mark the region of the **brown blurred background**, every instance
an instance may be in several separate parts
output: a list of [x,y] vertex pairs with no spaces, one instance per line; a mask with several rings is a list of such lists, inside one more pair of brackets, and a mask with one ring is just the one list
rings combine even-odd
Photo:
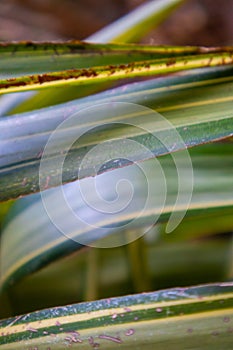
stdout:
[[[13,40],[50,40],[83,39],[112,21],[118,18],[146,0],[0,0],[0,40],[8,41]],[[215,45],[220,45],[233,44],[233,0],[188,0],[185,4],[180,7],[171,17],[156,30],[150,33],[143,41],[147,43],[156,44]]]

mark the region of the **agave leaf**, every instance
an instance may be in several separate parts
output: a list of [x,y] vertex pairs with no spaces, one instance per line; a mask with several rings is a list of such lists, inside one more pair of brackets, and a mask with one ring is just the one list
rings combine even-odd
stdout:
[[[1,78],[5,81],[10,79],[11,83],[18,85],[15,77],[27,74],[40,73],[41,78],[44,73],[46,78],[48,73],[55,72],[60,69],[72,70],[81,69],[89,75],[86,69],[88,68],[93,72],[92,67],[108,65],[113,69],[114,65],[121,66],[140,61],[155,59],[167,58],[169,61],[177,56],[193,54],[221,52],[223,48],[181,47],[176,46],[172,47],[165,47],[161,46],[155,47],[151,46],[133,45],[93,44],[77,41],[70,42],[38,43],[34,42],[10,43],[5,43],[0,46],[0,54],[1,52],[0,64]],[[7,113],[10,108],[18,113],[26,109],[31,110],[36,106],[40,107],[63,102],[77,98],[103,90],[112,83],[110,78],[106,83],[100,85],[98,81],[91,84],[79,86],[68,85],[64,86],[58,86],[49,90],[42,91],[38,94],[32,91],[23,94],[17,93],[12,96],[9,93],[1,98],[2,114]],[[20,103],[21,100],[26,102],[22,104],[20,108],[14,109],[14,105]],[[230,48],[225,48],[226,51],[230,51]],[[32,93],[32,98],[29,97]]]
[[[170,63],[171,58],[182,55],[206,53],[221,52],[224,48],[214,48],[210,49],[195,47],[160,47],[132,45],[119,45],[110,44],[106,45],[100,44],[93,44],[76,41],[71,42],[37,43],[33,42],[11,43],[5,43],[0,46],[0,51],[1,55],[0,64],[1,78],[7,79],[13,79],[18,76],[32,73],[42,73],[46,74],[61,69],[85,69],[81,72],[86,72],[86,68],[90,68],[93,73],[92,67],[107,65],[113,66],[133,63],[141,60],[145,61],[151,59],[168,58]],[[39,93],[29,92],[34,96],[28,100],[27,94],[6,95],[1,98],[1,104],[3,107],[2,116],[5,109],[7,113],[18,113],[27,110],[34,110],[36,105],[39,108],[53,104],[64,102],[103,90],[110,86],[111,80],[107,79],[107,82],[100,85],[98,81],[92,84],[60,86],[59,87],[42,90]],[[17,103],[26,99],[26,102],[20,104],[20,107],[13,108]],[[231,48],[225,48],[227,52]],[[14,85],[18,83],[14,79]]]
[[41,74],[35,74],[3,79],[0,80],[0,94],[15,92],[26,91],[35,89],[38,90],[50,87],[63,86],[68,84],[83,85],[97,83],[101,83],[128,78],[143,77],[173,73],[179,71],[200,68],[222,66],[232,64],[232,48],[227,48],[215,53],[206,53],[195,55],[183,56],[146,60],[146,58],[142,61],[135,61],[125,64],[113,64],[101,66],[95,65],[90,68],[76,68]]
[[[63,173],[63,183],[78,179],[77,171],[80,161],[87,151],[102,142],[114,139],[130,139],[142,144],[156,156],[216,140],[232,135],[232,96],[231,91],[233,84],[232,69],[219,69],[199,72],[197,71],[176,77],[171,77],[133,84],[65,104],[24,114],[3,118],[0,122],[1,135],[0,146],[0,181],[1,185],[0,196],[1,201],[38,191],[39,187],[39,178],[38,174],[43,150],[51,134],[60,124],[65,127],[59,131],[61,136],[55,151],[51,150],[49,165],[43,172],[44,184],[48,188],[59,184],[57,162],[60,158],[59,153],[56,157],[57,150],[63,151],[73,136],[78,136],[89,128],[92,132],[74,144]],[[103,165],[104,160],[119,157],[120,152],[114,155],[108,148],[103,152],[99,153],[98,157],[91,159],[79,178],[96,174],[96,167]],[[153,115],[153,111],[158,112],[175,127],[183,139],[182,143],[174,141],[171,135],[171,128],[157,121],[157,114]],[[120,142],[118,146],[129,157],[135,161],[146,159],[152,155],[137,153],[137,149],[127,148]],[[77,112],[78,124],[73,128],[66,128],[62,123]],[[122,103],[131,104],[137,113],[131,113],[131,119],[122,109]],[[110,162],[104,169],[102,166],[102,172],[126,165],[120,162]],[[167,148],[163,148],[154,135],[162,137],[170,142]],[[147,111],[137,115],[143,106],[149,107],[152,114]],[[139,124],[140,128],[131,127],[126,123]],[[110,120],[108,113],[114,113]]]
[[[130,45],[112,45],[92,44],[76,41],[63,43],[37,43],[29,42],[2,44],[0,48],[1,57],[0,64],[1,78],[14,78],[19,75],[34,73],[44,73],[53,72],[59,69],[90,68],[96,66],[107,65],[120,65],[154,58],[166,58],[170,59],[182,55],[217,52],[221,52],[224,48],[214,48],[210,49],[195,47],[161,47]],[[39,95],[31,92],[34,97],[30,99],[30,103],[26,102],[21,108],[16,109],[17,112],[21,110],[27,106],[27,109],[34,109],[34,105],[41,106],[45,106],[53,102],[53,104],[68,100],[92,93],[101,88],[96,82],[93,86],[84,86],[77,88],[70,86],[63,88],[42,92]],[[13,96],[8,95],[1,98],[1,103],[3,110],[0,114],[4,114],[4,110],[8,111],[13,105],[17,104],[22,100],[28,99],[28,95],[18,93]],[[225,48],[226,52],[231,48]],[[103,84],[102,89],[105,89]]]
[[[84,179],[74,184],[65,185],[62,189],[63,196],[69,204],[67,207],[61,199],[60,193],[56,188],[43,193],[43,202],[40,195],[28,197],[16,203],[11,219],[2,234],[2,243],[1,262],[2,270],[1,276],[3,285],[14,282],[23,276],[60,257],[66,255],[81,248],[85,245],[96,245],[102,247],[107,246],[103,242],[92,243],[104,237],[110,237],[113,246],[123,245],[128,242],[125,237],[119,234],[122,230],[139,229],[139,233],[135,232],[131,240],[137,238],[147,232],[155,222],[172,220],[170,215],[174,211],[181,213],[186,210],[189,216],[202,215],[204,208],[206,213],[223,213],[228,209],[233,209],[233,202],[231,190],[233,184],[232,173],[232,146],[226,144],[221,147],[217,145],[212,145],[215,152],[209,152],[208,158],[194,149],[190,151],[193,166],[194,180],[194,189],[191,201],[187,207],[187,201],[190,188],[186,175],[190,176],[187,166],[186,159],[180,160],[179,167],[180,175],[182,171],[186,180],[182,182],[182,187],[178,190],[177,175],[173,160],[168,156],[160,158],[160,164],[166,176],[167,190],[166,200],[164,204],[164,189],[161,181],[156,175],[152,160],[143,163],[143,171],[147,179],[146,183],[143,175],[136,165],[106,173],[97,177],[95,181],[90,178]],[[131,183],[134,189],[134,195],[129,204],[125,207],[125,203],[130,199],[127,185],[117,202],[117,208],[125,208],[111,213],[105,207],[105,213],[101,210],[103,203],[95,195],[93,188],[93,180],[96,187],[101,189],[101,194],[108,202],[115,198],[115,186],[120,179],[125,179],[127,183]],[[178,191],[181,197],[180,204],[176,204]],[[151,192],[147,198],[148,184],[155,186],[150,188]],[[88,202],[91,194],[94,203]],[[73,211],[76,215],[75,221],[72,215]],[[15,251],[10,255],[8,251]]]
[[88,68],[112,65],[117,65],[126,64],[139,61],[151,60],[176,57],[179,56],[218,53],[225,52],[230,54],[232,51],[231,47],[221,47],[211,48],[191,46],[157,46],[147,45],[125,44],[95,44],[79,41],[53,42],[25,42],[0,43],[0,65],[1,79],[12,78],[32,74],[40,74],[65,70]]
[[106,349],[112,349],[120,346],[128,350],[134,347],[138,349],[162,349],[167,348],[178,349],[183,348],[198,349],[201,343],[202,349],[228,349],[231,345],[231,319],[233,315],[232,303],[233,299],[233,288],[232,283],[225,283],[188,288],[179,288],[150,293],[146,293],[98,301],[48,309],[24,315],[1,321],[0,326],[1,335],[0,340],[0,348],[4,350],[11,349],[22,350],[26,347],[33,348],[39,345],[41,349],[63,349],[67,347],[88,349],[97,345]]
[[171,12],[184,2],[183,0],[158,0],[154,1],[150,1],[143,4],[120,19],[105,27],[103,29],[92,35],[86,40],[93,42],[133,42],[137,41],[142,38],[145,34],[155,27],[168,17]]
[[[156,5],[152,4],[152,9],[150,4],[145,4],[141,6],[139,10],[140,16],[140,21],[138,17],[137,11],[124,17],[124,21],[121,20],[121,43],[126,42],[127,40],[127,36],[129,32],[134,33],[134,38],[140,39],[151,26],[153,21],[153,28],[169,15],[170,11],[176,8],[174,0],[158,2],[156,0]],[[14,107],[16,101],[12,93],[8,99],[8,107],[11,114],[24,112],[26,111],[35,109],[35,107],[40,108],[72,100],[73,99],[83,97],[98,92],[103,91],[106,87],[98,84],[97,86],[90,86],[77,88],[73,86],[69,87],[64,87],[61,89],[54,89],[50,90],[50,94],[42,90],[38,92],[32,97],[12,110],[10,107],[12,100],[12,106]],[[116,41],[119,33],[119,26],[117,23],[118,30],[117,32],[115,23],[112,28],[108,26],[104,28],[99,32],[86,39],[98,43],[102,43],[106,42],[106,34],[110,42]],[[106,85],[109,89],[110,82]],[[182,1],[176,1],[177,4]],[[145,10],[146,7],[150,10]]]

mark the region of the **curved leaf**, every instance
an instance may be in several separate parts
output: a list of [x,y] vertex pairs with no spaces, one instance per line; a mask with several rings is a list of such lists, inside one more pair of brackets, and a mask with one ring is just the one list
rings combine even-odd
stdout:
[[[12,213],[13,218],[9,222],[2,234],[1,256],[2,262],[1,281],[3,285],[11,284],[27,274],[56,259],[75,251],[109,235],[112,245],[123,245],[127,243],[124,236],[119,235],[120,231],[139,228],[139,234],[136,230],[131,239],[136,239],[149,229],[156,222],[172,220],[170,216],[173,211],[180,212],[187,210],[187,215],[195,216],[210,212],[215,213],[224,213],[226,209],[233,208],[233,200],[231,190],[233,185],[232,172],[232,146],[226,144],[221,147],[213,144],[208,155],[199,152],[194,149],[190,151],[193,166],[194,178],[194,189],[191,202],[187,208],[187,200],[190,189],[187,178],[180,189],[177,180],[177,170],[172,159],[168,156],[160,158],[160,164],[166,177],[166,201],[164,205],[164,194],[163,179],[158,178],[159,174],[155,170],[153,160],[143,163],[143,173],[136,165],[106,173],[96,178],[94,185],[102,190],[100,194],[111,206],[111,201],[116,198],[115,187],[118,182],[123,179],[132,185],[134,189],[133,198],[129,198],[129,189],[126,184],[123,191],[117,200],[117,208],[124,208],[110,214],[107,206],[104,213],[101,209],[104,203],[96,195],[93,189],[93,181],[91,177],[72,184],[65,185],[62,190],[68,206],[60,199],[60,192],[55,188],[44,193],[42,202],[40,195],[32,196],[17,202],[15,209]],[[185,157],[179,160],[179,171],[186,176],[190,176]],[[177,198],[177,193],[181,194],[182,201],[174,208]],[[101,242],[99,247],[106,247],[105,243]],[[151,182],[150,193],[146,195]],[[89,203],[91,195],[93,201]],[[8,251],[15,251],[9,255]],[[130,204],[125,206],[128,200]],[[75,220],[72,216],[75,212]]]
[[107,349],[122,348],[129,349],[133,347],[147,349],[158,349],[171,348],[177,350],[181,348],[198,349],[201,343],[202,349],[229,349],[231,345],[231,321],[233,314],[232,304],[233,300],[233,283],[227,283],[187,288],[180,288],[151,293],[147,293],[103,300],[93,302],[54,308],[49,309],[8,319],[0,322],[0,349],[5,350],[9,349],[22,350],[39,347],[42,349],[63,349],[67,347],[87,349],[91,347],[103,347]]
[[133,42],[137,41],[143,37],[150,29],[154,28],[159,24],[165,19],[166,19],[171,12],[184,2],[184,0],[158,0],[154,1],[149,1],[139,6],[128,14],[118,20],[117,20],[108,26],[104,27],[103,29],[92,35],[86,40],[93,42],[110,42]]
[[[174,7],[174,0],[171,0],[164,2],[164,0],[158,5],[158,1],[156,1],[156,6],[147,10],[143,10],[143,16],[141,16],[143,7],[148,8],[148,4],[144,5],[140,8],[140,21],[138,21],[137,12],[136,13],[136,19],[134,13],[126,16],[123,22],[121,21],[121,43],[126,42],[127,38],[124,34],[131,32],[139,39],[144,35],[145,31],[149,30],[152,23],[149,19],[153,20],[153,28],[163,20],[170,12]],[[11,109],[11,114],[24,112],[28,110],[34,110],[36,105],[39,108],[46,107],[50,105],[64,102],[98,92],[104,90],[104,86],[98,86],[93,88],[89,86],[78,90],[73,86],[62,88],[62,91],[53,89],[49,95],[42,90],[38,93],[35,96],[19,106],[15,108]],[[109,42],[118,41],[117,38],[119,30],[119,26],[117,25],[118,29],[117,33],[113,26],[108,26],[103,29],[86,40],[92,40],[93,42],[102,43],[106,41],[106,35],[108,36]],[[15,101],[14,96],[10,95],[8,102],[9,109],[12,102],[14,108]],[[35,70],[39,70],[37,66]],[[124,35],[124,41],[122,36],[122,35]]]
[[[100,142],[118,138],[124,139],[129,138],[145,145],[156,156],[167,153],[167,149],[161,148],[157,140],[151,133],[157,136],[162,135],[166,138],[166,130],[162,131],[164,125],[157,122],[152,114],[147,116],[135,114],[135,118],[131,116],[130,123],[138,123],[143,126],[140,130],[134,127],[130,128],[126,125],[129,121],[128,115],[117,117],[117,102],[135,104],[135,109],[146,106],[159,113],[175,126],[183,139],[183,147],[180,143],[175,146],[171,138],[170,143],[170,153],[184,147],[189,147],[223,138],[232,135],[232,95],[231,91],[233,84],[232,69],[216,71],[204,72],[195,72],[182,76],[162,79],[128,85],[111,91],[50,108],[2,119],[0,123],[1,132],[0,149],[0,200],[5,200],[38,191],[39,187],[39,178],[38,174],[42,152],[53,130],[72,115],[81,113],[80,122],[74,130],[64,129],[62,134],[63,145],[70,140],[71,135],[79,134],[87,128],[91,128],[92,134],[73,145],[73,150],[70,154],[69,167],[64,169],[63,182],[72,181],[77,178],[78,161],[88,150]],[[57,176],[54,172],[57,168],[56,157],[52,153],[48,168],[44,175],[45,181],[49,179],[47,187],[58,185]],[[112,110],[113,118],[109,120],[107,113],[112,109],[105,109],[105,120],[102,111],[86,114],[83,112],[96,105],[98,109],[103,104],[116,102],[116,108]],[[97,158],[89,164],[90,168],[86,169],[85,176],[91,176],[95,170],[95,166],[102,165],[101,160]],[[127,150],[129,154],[136,161],[148,158],[148,154],[143,156],[133,149]],[[118,162],[110,163],[106,170],[116,168],[123,165]],[[143,131],[145,120],[151,132]],[[171,136],[171,129],[167,128],[167,141]],[[102,153],[103,157],[109,157],[109,149]],[[113,127],[115,122],[117,123],[110,133],[109,126]],[[119,109],[122,113],[122,104]]]

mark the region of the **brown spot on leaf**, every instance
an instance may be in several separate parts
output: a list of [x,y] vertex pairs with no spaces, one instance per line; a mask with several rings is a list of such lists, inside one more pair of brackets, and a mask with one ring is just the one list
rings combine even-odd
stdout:
[[166,65],[168,67],[174,65],[176,63],[176,59],[174,58],[169,58],[171,59],[167,60]]
[[16,87],[25,86],[26,84],[26,82],[20,81],[16,81],[15,77],[10,79],[5,80],[9,83],[1,83],[0,86],[1,89],[6,89],[10,87]]
[[43,75],[38,75],[38,82],[41,84],[48,82],[55,81],[63,78],[58,76],[46,74],[41,74]]
[[213,59],[213,57],[210,57],[210,58],[207,64],[208,67],[212,65],[211,64]]

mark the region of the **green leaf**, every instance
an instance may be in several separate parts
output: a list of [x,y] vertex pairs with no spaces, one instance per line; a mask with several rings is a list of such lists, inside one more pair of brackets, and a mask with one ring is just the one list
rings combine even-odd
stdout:
[[[160,163],[166,178],[167,188],[166,201],[163,205],[164,191],[162,182],[155,170],[152,159],[143,164],[143,172],[146,176],[147,182],[136,165],[106,173],[96,178],[95,185],[102,190],[101,194],[107,201],[111,201],[115,196],[115,186],[122,178],[131,183],[134,189],[133,197],[128,206],[124,207],[128,199],[128,191],[123,192],[117,203],[119,208],[125,208],[111,215],[107,212],[103,213],[100,209],[101,201],[95,201],[91,204],[87,201],[90,195],[94,198],[93,181],[90,177],[73,184],[68,184],[62,188],[63,194],[69,204],[68,208],[61,200],[60,195],[56,188],[43,193],[43,202],[40,195],[28,197],[16,203],[11,219],[2,234],[2,246],[1,250],[2,266],[1,281],[3,285],[11,284],[29,273],[54,260],[75,251],[100,239],[109,236],[113,245],[124,245],[129,241],[142,235],[156,222],[172,220],[171,213],[174,211],[180,213],[187,211],[187,215],[194,216],[210,213],[224,214],[227,209],[233,209],[233,202],[231,190],[233,185],[232,172],[232,145],[225,144],[221,147],[217,145],[211,145],[207,156],[197,149],[190,150],[193,167],[194,181],[194,187],[191,202],[187,205],[190,190],[188,177],[190,174],[185,157],[179,159],[179,174],[183,174],[182,188],[178,189],[177,170],[172,159],[168,156],[160,157]],[[131,229],[134,233],[132,239],[128,240],[118,232]],[[153,183],[157,183],[147,198],[148,184]],[[177,193],[181,194],[181,201],[177,204]],[[70,207],[76,215],[76,221],[73,220]],[[102,247],[107,245],[101,241],[95,245]],[[12,256],[8,251],[15,251]],[[149,204],[145,205],[146,199]],[[136,227],[140,232],[135,231]]]
[[98,301],[48,309],[0,321],[0,349],[5,350],[10,349],[23,350],[40,346],[41,349],[63,349],[67,347],[87,349],[98,346],[107,349],[121,348],[130,349],[135,346],[139,349],[158,349],[171,348],[177,350],[182,348],[199,349],[201,344],[202,349],[229,349],[232,343],[230,335],[232,331],[231,322],[233,315],[232,303],[233,299],[233,283],[224,283],[188,288],[181,288],[108,299]]
[[[121,37],[121,43],[126,42],[129,31],[133,34],[135,38],[140,39],[144,34],[153,24],[153,28],[169,15],[170,11],[176,7],[174,1],[175,0],[163,2],[150,3],[140,6],[139,10],[134,11],[132,15],[130,14],[125,17],[121,22],[121,27],[120,31]],[[50,105],[65,102],[73,99],[82,97],[98,92],[103,91],[106,87],[98,84],[97,86],[90,86],[79,88],[78,89],[73,86],[50,90],[50,94],[42,90],[25,102],[14,108],[15,103],[19,101],[17,97],[16,100],[12,94],[7,101],[10,114],[19,113],[35,109],[35,105],[38,108],[46,107]],[[106,42],[106,34],[110,42],[114,41],[117,42],[117,37],[119,33],[119,23],[118,22],[112,26],[107,26],[99,32],[88,38],[87,40],[91,40],[98,43]],[[48,61],[52,60],[52,64],[57,57],[52,51],[52,58],[48,56]],[[16,61],[17,68],[22,59]],[[55,65],[51,64],[51,70],[53,70]],[[21,68],[24,72],[25,66],[21,65]],[[31,60],[31,56],[26,65],[26,67]],[[34,66],[37,71],[39,66]],[[9,73],[9,67],[5,72]],[[12,55],[8,58],[12,59]],[[15,69],[14,64],[12,69]],[[116,32],[116,25],[118,29]],[[88,57],[88,58],[90,62],[90,57]],[[67,66],[63,67],[67,69]],[[13,106],[13,111],[11,107],[11,106]],[[34,56],[33,52],[32,56]],[[40,66],[41,68],[41,61]]]
[[123,17],[89,37],[87,40],[94,42],[133,42],[137,41],[142,38],[145,34],[155,27],[168,17],[171,12],[184,2],[183,0],[158,0],[154,1],[150,1],[143,4]]
[[[43,105],[64,101],[105,89],[109,83],[127,78],[147,77],[201,67],[201,71],[181,72],[176,76],[129,85],[65,104],[0,120],[1,135],[0,148],[0,201],[17,197],[55,186],[59,187],[20,200],[13,207],[1,241],[1,285],[8,291],[0,301],[6,308],[1,308],[1,313],[35,310],[36,304],[30,301],[38,296],[21,280],[21,292],[29,301],[21,304],[16,282],[49,263],[78,250],[85,244],[95,244],[102,247],[110,243],[123,245],[143,234],[157,222],[168,222],[165,231],[171,233],[171,228],[179,223],[187,210],[185,225],[180,229],[172,247],[162,256],[168,240],[157,236],[157,252],[150,249],[150,256],[162,257],[160,274],[170,280],[171,286],[180,284],[174,271],[191,273],[183,276],[187,283],[198,283],[225,279],[224,270],[230,259],[230,234],[220,235],[232,229],[231,217],[233,209],[232,148],[232,48],[158,48],[116,45],[100,46],[76,42],[73,49],[62,44],[45,44],[23,43],[19,45],[4,44],[0,61],[3,73],[0,77],[3,93],[23,90],[40,89],[47,86],[53,88],[41,90],[34,102],[44,98]],[[53,308],[0,321],[0,349],[28,349],[101,348],[176,349],[215,349],[230,349],[231,343],[233,308],[233,283],[226,282],[190,288],[179,288],[158,292]],[[132,14],[108,29],[106,38],[129,41],[141,35],[182,1],[158,1],[144,5]],[[147,277],[147,256],[141,255],[144,243],[142,239],[125,248],[130,261],[129,271],[135,290],[152,290]],[[91,260],[84,280],[82,275],[72,274],[70,281],[74,285],[78,277],[88,299],[97,297],[99,273],[96,256],[87,254]],[[122,210],[103,212],[98,195],[103,196],[104,204],[121,204]],[[3,96],[2,115],[10,109],[9,96]],[[127,203],[130,186],[134,182],[134,200]],[[194,251],[204,259],[193,260],[195,268],[189,268]],[[183,251],[187,263],[183,270],[178,268]],[[69,123],[74,112],[78,114],[78,124]],[[73,222],[68,214],[73,211],[80,221]],[[59,201],[59,190],[70,207]],[[60,279],[49,279],[61,290]],[[52,133],[56,128],[56,141],[51,148]],[[187,235],[196,248],[190,250]],[[93,182],[100,191],[95,198]],[[6,211],[11,203],[7,202],[0,210]],[[166,267],[173,264],[170,274],[166,274]],[[223,142],[206,146],[202,145],[219,140]],[[60,186],[59,185],[77,179],[81,181]],[[105,37],[100,31],[93,39]],[[186,148],[201,145],[188,153]],[[219,238],[203,238],[217,233]],[[115,279],[117,274],[113,272],[109,279]],[[8,295],[14,303],[8,305]],[[115,264],[117,268],[121,264],[118,259]],[[47,54],[43,50],[43,45],[47,47]],[[68,303],[63,298],[61,305]],[[76,294],[73,300],[80,300]],[[211,223],[206,225],[209,216]],[[9,69],[14,76],[8,75]],[[45,155],[41,158],[45,146]]]
[[69,41],[65,42],[34,42],[0,43],[0,65],[1,79],[12,78],[23,75],[48,73],[63,70],[88,68],[111,65],[118,65],[147,60],[169,58],[183,55],[216,53],[227,52],[231,53],[232,49],[230,47],[220,48],[210,48],[190,46],[185,47],[179,46],[157,46],[129,44],[95,44],[79,41]]
[[[41,73],[47,73],[61,68],[65,69],[80,68],[90,68],[97,65],[112,64],[116,64],[120,65],[155,58],[168,58],[184,55],[197,54],[217,51],[221,51],[222,48],[211,49],[194,47],[166,47],[140,46],[134,45],[132,50],[132,45],[95,45],[78,42],[66,43],[35,43],[10,44],[0,47],[2,51],[2,56],[0,61],[1,67],[1,71],[5,73],[5,78],[10,71],[11,77],[19,74],[19,70],[23,74],[40,70]],[[105,84],[96,83],[84,85],[68,85],[42,90],[37,93],[30,91],[34,95],[12,110],[10,114],[22,112],[35,109],[35,107],[40,108],[53,104],[65,102],[73,99],[78,98],[98,92],[110,87],[114,83],[108,80]],[[23,94],[19,93],[17,96],[8,94],[3,96],[7,101],[7,109],[13,109],[11,105],[17,104],[20,98],[25,99],[27,92]],[[27,71],[24,70],[27,66]],[[14,54],[12,57],[12,50]]]
[[[34,74],[9,78],[2,78],[0,81],[0,93],[16,92],[60,86],[69,84],[82,85],[107,82],[128,78],[143,77],[172,73],[179,71],[200,68],[222,66],[232,64],[232,47],[220,49],[219,48],[207,49],[207,53],[203,53],[192,55],[174,57],[173,53],[169,58],[160,58],[148,59],[147,52],[143,57],[143,61],[136,61],[132,54],[128,63],[121,64],[119,58],[117,58],[117,64],[112,60],[110,64],[101,66],[98,62],[101,58],[97,57],[96,63],[89,68],[88,61],[85,56],[85,68],[80,68],[77,62],[74,68],[70,69],[66,66],[66,70],[52,72],[41,74]],[[155,52],[161,48],[154,47]],[[168,48],[167,51],[176,50],[172,48]],[[131,46],[131,51],[135,51],[133,46]],[[206,51],[199,48],[199,52]],[[101,54],[101,49],[98,54]],[[128,56],[126,51],[125,56]],[[103,63],[106,60],[102,59]],[[137,52],[137,47],[135,49]]]
[[[156,156],[171,152],[216,140],[232,135],[232,95],[233,79],[231,67],[214,70],[195,71],[176,77],[171,77],[133,84],[65,104],[24,114],[13,116],[0,120],[0,126],[2,134],[0,142],[0,182],[1,186],[0,195],[0,201],[39,191],[39,178],[38,174],[43,150],[52,132],[63,122],[76,113],[79,123],[70,129],[65,127],[60,132],[62,142],[49,154],[47,168],[43,170],[44,185],[42,188],[55,186],[59,184],[58,162],[61,156],[58,151],[62,152],[70,141],[72,135],[77,136],[84,132],[86,136],[78,140],[71,148],[63,174],[63,183],[95,174],[97,168],[110,159],[117,158],[121,151],[133,161],[137,161],[150,158],[151,154],[143,154],[135,148],[125,148],[123,143],[118,143],[119,153],[115,146],[116,153],[107,148],[96,157],[91,157],[79,177],[77,171],[83,156],[91,149],[100,142],[112,141],[112,146],[118,140],[131,139],[144,146]],[[101,172],[127,165],[120,162],[110,162]],[[169,127],[157,120],[158,114],[153,115],[153,111],[160,112],[165,119],[172,123]],[[172,124],[175,127],[184,141],[174,140],[171,136]],[[135,110],[129,119],[127,112],[128,104],[124,113],[124,103],[129,104]],[[157,136],[167,140],[167,147],[162,147]],[[140,128],[130,127],[128,123],[140,125]],[[150,112],[143,110],[143,106],[150,107]],[[85,133],[89,127],[91,133]],[[104,106],[108,106],[103,112]],[[139,116],[138,110],[142,112]]]

